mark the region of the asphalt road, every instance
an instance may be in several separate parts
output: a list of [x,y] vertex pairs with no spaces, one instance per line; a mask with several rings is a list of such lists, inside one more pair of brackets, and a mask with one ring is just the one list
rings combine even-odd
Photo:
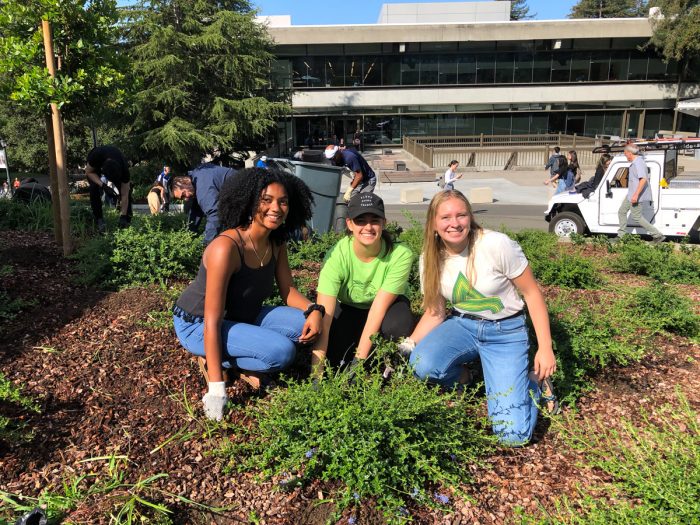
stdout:
[[[548,231],[549,224],[544,220],[545,205],[483,204],[475,204],[474,209],[474,214],[481,225],[490,229],[497,230],[503,226],[512,231],[519,231],[525,229],[533,229]],[[385,209],[388,221],[396,221],[403,227],[411,226],[407,214],[417,220],[420,224],[424,224],[427,208],[427,204],[388,204]]]

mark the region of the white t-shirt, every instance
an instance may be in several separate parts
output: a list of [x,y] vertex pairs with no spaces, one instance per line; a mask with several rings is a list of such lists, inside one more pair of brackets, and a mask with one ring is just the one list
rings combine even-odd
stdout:
[[448,168],[444,175],[445,184],[451,183],[452,182],[457,179],[457,173],[450,168]]
[[[468,313],[491,320],[497,320],[516,314],[523,309],[524,303],[511,280],[521,275],[529,263],[519,245],[504,234],[484,229],[482,236],[475,244],[474,272],[477,280],[472,288],[467,277],[467,249],[458,255],[451,255],[446,258],[441,277],[441,292],[446,301],[450,301],[455,309],[462,313]],[[421,280],[421,287],[423,287],[423,256],[421,255],[419,265]]]

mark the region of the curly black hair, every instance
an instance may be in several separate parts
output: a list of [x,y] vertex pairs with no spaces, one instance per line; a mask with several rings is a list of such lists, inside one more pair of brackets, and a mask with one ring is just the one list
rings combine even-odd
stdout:
[[289,211],[283,225],[272,232],[270,238],[278,243],[286,241],[291,233],[303,227],[311,219],[314,200],[310,189],[300,178],[279,170],[259,168],[248,168],[239,171],[225,181],[219,193],[218,212],[221,226],[225,229],[249,226],[259,206],[259,202],[265,188],[273,183],[280,183],[286,189],[289,205]]

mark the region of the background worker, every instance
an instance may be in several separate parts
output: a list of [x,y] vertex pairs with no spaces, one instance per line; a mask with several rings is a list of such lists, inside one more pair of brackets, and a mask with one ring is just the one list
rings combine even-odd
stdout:
[[345,166],[353,172],[353,179],[350,184],[343,197],[347,203],[353,195],[360,193],[373,193],[376,185],[376,175],[367,162],[360,153],[353,150],[342,148],[336,145],[328,145],[324,152],[325,157],[337,166]]
[[203,218],[206,217],[206,222],[204,236],[204,244],[206,245],[213,240],[220,231],[220,227],[218,211],[219,194],[224,182],[236,173],[234,169],[210,163],[204,163],[187,173],[190,178],[195,199],[192,200],[188,216],[189,227],[191,231],[197,232]]
[[[132,215],[132,206],[130,176],[127,162],[120,150],[113,146],[100,146],[92,149],[88,154],[85,172],[89,183],[91,208],[99,232],[103,233],[105,229],[101,197],[103,192],[108,193],[110,197],[119,200],[120,206],[119,228],[124,228],[130,224]],[[111,188],[101,180],[102,175],[118,189],[118,193]]]

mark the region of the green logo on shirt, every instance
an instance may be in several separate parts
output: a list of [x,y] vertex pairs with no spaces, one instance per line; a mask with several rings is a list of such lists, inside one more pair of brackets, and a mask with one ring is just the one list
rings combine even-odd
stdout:
[[453,288],[452,297],[452,302],[454,307],[462,311],[473,312],[488,310],[496,314],[505,308],[499,297],[486,297],[473,287],[465,276],[460,272]]

